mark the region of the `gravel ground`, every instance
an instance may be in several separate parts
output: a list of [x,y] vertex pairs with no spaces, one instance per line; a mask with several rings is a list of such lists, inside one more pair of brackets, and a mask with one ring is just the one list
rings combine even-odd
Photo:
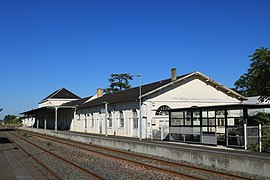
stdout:
[[[169,173],[161,173],[151,169],[136,165],[136,164],[118,160],[117,158],[112,158],[95,153],[90,152],[53,142],[50,142],[46,140],[32,136],[27,136],[23,134],[19,134],[24,138],[39,146],[40,146],[71,161],[76,164],[85,168],[97,174],[105,179],[154,179],[180,179],[180,177],[173,176]],[[84,176],[81,172],[72,167],[69,166],[55,158],[50,156],[49,155],[26,143],[14,136],[9,134],[9,136],[21,146],[26,149],[30,153],[39,159],[41,159],[43,163],[49,165],[51,169],[64,179],[89,179],[89,177]]]
[[[173,179],[184,179],[177,176],[173,175],[169,173],[160,172],[147,167],[139,166],[138,164],[125,161],[118,158],[114,158],[102,155],[97,152],[99,152],[123,158],[161,168],[167,170],[173,170],[173,171],[192,175],[197,177],[201,179],[226,179],[204,173],[199,173],[198,171],[180,167],[168,165],[163,165],[160,162],[147,159],[138,158],[121,153],[117,152],[113,152],[95,147],[91,147],[68,141],[69,143],[81,146],[95,152],[86,151],[79,148],[69,146],[58,143],[35,136],[28,136],[24,133],[20,132],[15,132],[23,138],[29,140],[33,143],[61,156],[69,160],[82,167],[83,167],[105,179]],[[89,177],[84,176],[81,172],[64,164],[54,158],[48,157],[45,153],[39,152],[37,154],[36,149],[33,153],[44,161],[45,163],[50,165],[54,170],[58,174],[64,179],[89,179]],[[34,149],[27,144],[20,142],[26,147],[28,146],[28,149]]]

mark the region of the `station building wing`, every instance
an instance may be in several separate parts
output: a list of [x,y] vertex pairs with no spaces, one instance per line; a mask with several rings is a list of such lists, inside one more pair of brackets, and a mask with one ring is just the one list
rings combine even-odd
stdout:
[[80,99],[80,97],[70,91],[65,88],[61,88],[61,89],[55,91],[49,95],[45,98],[40,101],[39,103],[41,103],[49,99]]

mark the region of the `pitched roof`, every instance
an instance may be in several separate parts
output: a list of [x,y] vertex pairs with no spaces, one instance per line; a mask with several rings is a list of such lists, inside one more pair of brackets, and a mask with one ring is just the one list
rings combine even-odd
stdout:
[[[200,79],[206,83],[211,85],[217,89],[228,95],[238,99],[241,100],[247,99],[245,97],[224,86],[210,78],[201,73],[197,71],[195,72],[189,73],[184,75],[178,76],[176,80],[172,81],[171,78],[152,83],[144,85],[142,85],[142,92],[141,97],[144,97],[158,91],[171,85],[184,80],[190,77],[194,76]],[[137,100],[139,97],[139,87],[135,87],[133,88],[117,92],[111,93],[106,94],[101,97],[97,98],[78,106],[78,109],[83,108],[95,106],[104,104],[104,102],[111,103],[111,104],[116,103],[131,101]]]
[[80,99],[68,102],[61,105],[62,106],[75,106],[75,107],[83,104],[89,99],[93,96],[88,96],[90,97],[87,97]]
[[[104,102],[111,103],[127,102],[128,101],[137,100],[139,97],[139,87],[135,87],[129,89],[112,93],[109,93],[105,94],[101,97],[94,99],[93,100],[79,106],[78,107],[79,109],[98,105],[104,104]],[[167,79],[144,85],[143,84],[141,88],[142,92],[142,95],[152,91],[167,84],[171,82],[171,78],[169,79]],[[181,78],[188,75],[187,73],[186,75],[178,76],[177,79]]]
[[79,99],[81,98],[68,90],[64,88],[62,88],[52,93],[48,96],[39,102],[40,103],[41,103],[49,99],[53,99],[51,98],[58,99]]

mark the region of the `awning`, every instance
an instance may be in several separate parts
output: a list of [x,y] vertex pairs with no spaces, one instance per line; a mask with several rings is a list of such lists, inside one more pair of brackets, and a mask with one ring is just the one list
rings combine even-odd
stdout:
[[64,109],[75,109],[75,107],[73,106],[48,106],[44,107],[39,107],[41,108],[34,109],[20,113],[20,114],[27,115],[35,115],[35,114],[50,110],[61,109],[59,108]]

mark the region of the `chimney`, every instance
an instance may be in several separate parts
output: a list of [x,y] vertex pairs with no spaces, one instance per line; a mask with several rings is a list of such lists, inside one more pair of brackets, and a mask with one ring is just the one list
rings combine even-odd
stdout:
[[99,88],[97,90],[97,98],[104,96],[103,95],[103,89]]
[[176,68],[172,68],[171,71],[171,81],[175,81],[176,79]]

